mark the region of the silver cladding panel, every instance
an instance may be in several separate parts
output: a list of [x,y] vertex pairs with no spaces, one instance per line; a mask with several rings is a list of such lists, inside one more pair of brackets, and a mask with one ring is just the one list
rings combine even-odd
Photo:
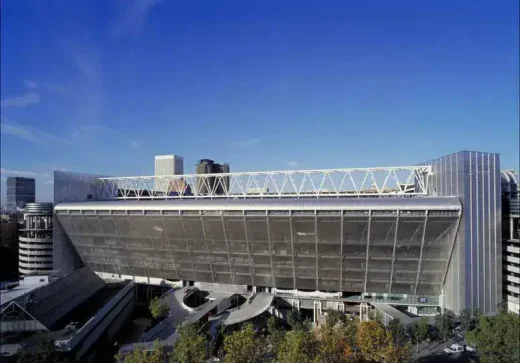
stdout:
[[[440,294],[458,223],[460,205],[447,198],[437,198],[446,202],[443,206],[427,204],[431,214],[426,218],[426,210],[402,208],[399,215],[388,206],[397,204],[402,207],[403,200],[376,199],[383,204],[376,204],[368,200],[358,200],[366,207],[356,209],[344,207],[356,201],[322,201],[325,211],[295,209],[283,212],[271,208],[253,211],[249,208],[238,211],[238,206],[251,205],[249,201],[232,204],[235,208],[210,211],[208,207],[211,203],[220,204],[224,201],[176,202],[161,202],[63,203],[56,206],[57,216],[84,261],[92,270],[102,272],[205,282],[278,287],[316,290],[436,295]],[[317,205],[316,201],[279,201],[285,206]],[[371,217],[365,208],[369,205],[385,205],[380,211],[372,210]],[[200,209],[178,211],[179,205],[198,205]],[[116,205],[120,208],[124,206],[140,206],[138,210],[128,208],[123,212],[117,212]],[[176,208],[170,213],[165,206],[173,203]],[[103,212],[107,208],[118,213]]]
[[502,300],[502,251],[500,154],[469,151],[461,151],[425,163],[432,166],[432,174],[429,184],[429,194],[439,196],[456,196],[460,199],[463,209],[463,214],[452,259],[444,288],[445,300],[445,307],[458,313],[465,309],[477,309],[485,313],[494,313]]

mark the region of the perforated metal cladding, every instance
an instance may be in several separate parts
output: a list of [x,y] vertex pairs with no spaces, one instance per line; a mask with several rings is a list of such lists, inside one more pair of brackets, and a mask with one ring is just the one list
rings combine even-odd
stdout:
[[230,215],[169,215],[78,215],[58,214],[59,220],[85,262],[95,271],[142,276],[210,282],[315,290],[439,295],[450,256],[459,215],[444,216],[408,215],[395,212],[375,215],[343,215],[338,210],[336,213],[301,215],[282,214]]

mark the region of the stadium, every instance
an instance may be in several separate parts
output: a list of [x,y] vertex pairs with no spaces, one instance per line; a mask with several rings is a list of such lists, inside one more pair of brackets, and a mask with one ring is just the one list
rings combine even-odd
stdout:
[[350,302],[413,306],[445,307],[457,312],[467,308],[477,308],[485,312],[492,312],[501,300],[500,166],[498,154],[463,151],[416,166],[374,168],[340,169],[131,177],[101,177],[59,172],[55,174],[55,214],[59,227],[54,239],[55,248],[62,253],[79,254],[82,263],[103,277],[177,283],[181,286],[194,285],[201,289],[218,289],[238,292],[263,291],[283,298],[293,305],[313,307],[316,302],[323,308],[339,308]]

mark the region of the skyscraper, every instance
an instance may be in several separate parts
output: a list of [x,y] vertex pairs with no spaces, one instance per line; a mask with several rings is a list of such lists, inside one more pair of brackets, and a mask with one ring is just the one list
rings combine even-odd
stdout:
[[176,155],[155,155],[155,176],[176,175],[181,175],[184,173],[183,166],[183,157]]
[[[198,186],[197,188],[200,195],[213,194],[210,192],[214,190],[214,194],[219,195],[224,194],[229,187],[229,176],[225,177],[211,177],[203,179],[201,177],[198,181]],[[196,168],[196,174],[214,174],[229,173],[230,171],[230,167],[228,163],[220,164],[216,163],[212,160],[208,159],[202,159],[197,163]]]
[[7,208],[9,209],[24,208],[26,203],[35,203],[35,179],[31,178],[17,177],[7,177],[7,191],[6,195],[7,199]]

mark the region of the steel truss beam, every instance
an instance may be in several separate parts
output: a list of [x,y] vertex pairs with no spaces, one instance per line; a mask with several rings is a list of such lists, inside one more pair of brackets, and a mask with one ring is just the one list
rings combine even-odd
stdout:
[[209,174],[196,174],[161,176],[147,176],[98,178],[98,199],[124,199],[169,199],[192,198],[250,198],[339,197],[427,195],[429,175],[431,174],[431,166],[404,166],[400,167],[372,168],[303,170]]

